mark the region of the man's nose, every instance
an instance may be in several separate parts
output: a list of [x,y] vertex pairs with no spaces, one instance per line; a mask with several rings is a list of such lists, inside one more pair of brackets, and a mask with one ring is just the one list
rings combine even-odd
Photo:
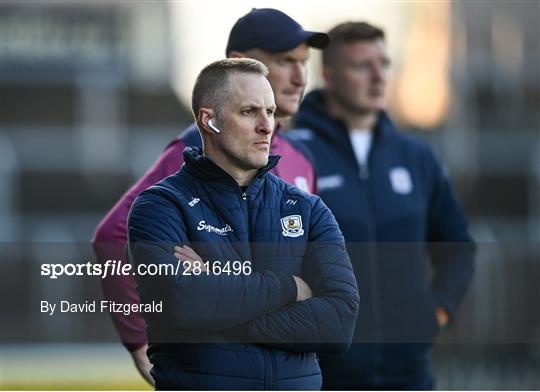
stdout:
[[302,63],[296,63],[292,65],[292,71],[291,80],[294,85],[299,87],[303,87],[305,86],[307,82],[307,78],[306,65]]
[[265,114],[261,115],[260,120],[258,124],[257,129],[258,132],[266,135],[272,133],[274,128],[274,119],[273,115],[269,115],[265,113]]

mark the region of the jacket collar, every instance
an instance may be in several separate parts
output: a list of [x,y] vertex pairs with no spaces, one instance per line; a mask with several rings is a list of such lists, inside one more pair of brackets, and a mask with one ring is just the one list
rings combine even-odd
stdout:
[[[332,143],[336,143],[342,145],[343,142],[349,140],[347,125],[340,119],[331,117],[327,110],[325,94],[323,90],[315,90],[306,95],[294,120],[294,128],[307,128]],[[374,136],[373,141],[376,143],[397,130],[385,111],[381,111],[374,129]]]
[[[228,173],[224,170],[211,159],[203,155],[202,147],[185,147],[183,154],[185,164],[184,168],[191,174],[201,179],[208,180],[225,180],[233,183],[237,185],[236,180]],[[260,169],[252,182],[262,179],[269,171],[277,165],[281,157],[278,155],[270,155],[267,165]]]

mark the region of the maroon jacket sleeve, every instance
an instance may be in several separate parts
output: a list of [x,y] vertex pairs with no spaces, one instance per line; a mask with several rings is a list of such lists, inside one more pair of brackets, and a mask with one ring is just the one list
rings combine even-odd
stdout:
[[[141,192],[162,179],[178,171],[183,163],[182,153],[185,146],[181,140],[177,139],[168,146],[144,175],[124,194],[103,219],[96,229],[92,241],[97,263],[104,263],[109,259],[127,262],[125,248],[127,240],[127,220],[130,209],[135,199]],[[127,316],[121,313],[111,314],[115,326],[125,347],[130,351],[134,351],[147,343],[144,317],[139,313],[134,312]],[[101,280],[103,294],[105,299],[119,303],[139,304],[139,297],[134,278],[130,276],[111,276]]]
[[288,183],[296,186],[302,190],[313,194],[317,194],[316,181],[316,175],[313,164],[307,154],[308,152],[301,149],[299,145],[292,144],[292,141],[278,129],[276,134],[272,140],[272,154],[276,154],[281,156],[279,164],[271,171],[276,175]]

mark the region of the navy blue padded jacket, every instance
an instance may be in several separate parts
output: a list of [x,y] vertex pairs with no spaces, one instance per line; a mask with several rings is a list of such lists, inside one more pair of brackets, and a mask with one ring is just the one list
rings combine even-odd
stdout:
[[[381,112],[374,130],[371,148],[365,166],[358,165],[346,124],[328,113],[323,92],[317,89],[306,96],[295,119],[295,129],[289,133],[290,137],[303,142],[316,159],[315,166],[317,171],[319,195],[333,212],[347,242],[348,250],[358,281],[362,302],[354,336],[354,343],[371,343],[366,345],[353,345],[345,356],[332,356],[330,361],[321,355],[321,365],[327,388],[345,389],[378,383],[398,385],[415,376],[415,363],[420,362],[438,329],[435,309],[442,306],[453,319],[470,284],[473,274],[474,247],[463,212],[453,192],[449,181],[435,155],[426,143],[397,130],[386,113]],[[414,343],[418,344],[390,347],[373,343]],[[325,367],[333,369],[334,379],[329,381],[330,372],[324,373]],[[349,378],[343,374],[355,374]],[[357,384],[345,384],[354,380]]]
[[[146,313],[149,344],[149,356],[154,365],[152,372],[158,388],[191,389],[319,389],[321,380],[318,363],[313,351],[345,351],[350,343],[358,310],[358,290],[342,235],[332,214],[320,199],[286,183],[268,171],[277,164],[279,157],[270,155],[269,164],[260,170],[244,193],[230,175],[202,154],[201,149],[187,147],[184,152],[185,164],[180,171],[141,193],[131,209],[128,222],[128,233],[130,260],[136,265],[145,264],[178,265],[172,251],[174,244],[189,245],[206,261],[251,261],[252,274],[217,274],[185,275],[137,276],[142,302],[163,301],[163,313]],[[312,288],[315,297],[296,303],[297,290],[293,275],[302,277]]]

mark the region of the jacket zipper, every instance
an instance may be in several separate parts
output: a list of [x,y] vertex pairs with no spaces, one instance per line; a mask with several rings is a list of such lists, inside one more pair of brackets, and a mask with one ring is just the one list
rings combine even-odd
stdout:
[[245,222],[247,231],[248,241],[249,260],[253,263],[252,256],[251,234],[249,218],[248,201],[249,195],[248,197],[247,191],[243,192],[237,185],[238,193],[240,196],[241,201],[240,203],[242,207],[244,214]]
[[[269,350],[264,349],[265,365],[265,390],[275,390],[275,359],[273,353],[268,351]],[[250,254],[252,250],[251,245],[251,232],[249,229],[249,213],[247,204],[248,198],[247,192],[243,192],[241,196],[242,199],[245,203],[245,210],[246,218],[248,226],[248,238],[249,240]]]
[[[372,308],[371,315],[375,325],[380,325],[380,313],[377,309],[377,303],[379,302],[378,268],[377,258],[376,230],[374,220],[372,213],[373,207],[373,198],[369,189],[370,175],[369,163],[371,158],[376,147],[373,140],[366,160],[362,165],[356,158],[352,144],[349,139],[348,143],[349,149],[348,155],[350,162],[358,167],[358,178],[360,185],[361,193],[365,203],[366,209],[368,239],[367,243],[370,261],[371,279],[374,285],[373,290],[374,294],[372,300]],[[379,328],[377,326],[370,332],[374,343],[380,340]]]
[[[263,347],[263,354],[265,362],[265,390],[275,390],[275,360],[273,354]],[[244,205],[244,209],[248,232],[248,241],[250,257],[252,253],[251,244],[251,232],[249,224],[248,196],[247,191],[241,193],[241,198]]]
[[366,162],[365,164],[363,164],[359,165],[359,176],[361,180],[367,180],[369,177],[369,170]]

